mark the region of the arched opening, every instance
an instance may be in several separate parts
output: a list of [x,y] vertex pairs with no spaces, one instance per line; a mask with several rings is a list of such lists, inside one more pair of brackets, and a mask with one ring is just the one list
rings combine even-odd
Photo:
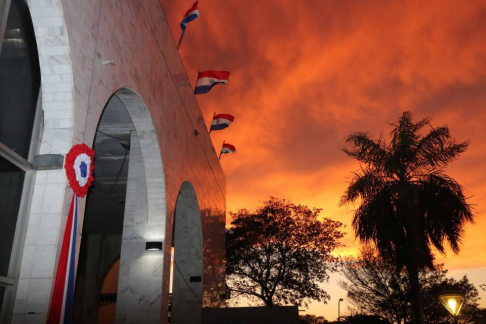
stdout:
[[170,318],[172,324],[194,324],[201,323],[202,318],[203,292],[203,239],[202,232],[201,215],[195,190],[189,182],[184,182],[180,189],[176,204],[173,229],[173,269],[172,294]]
[[93,145],[95,152],[94,165],[95,163],[94,182],[87,196],[75,287],[74,312],[74,323],[98,323],[99,309],[103,302],[101,296],[105,276],[112,265],[114,259],[118,259],[121,252],[121,246],[129,165],[131,157],[130,143],[131,135],[135,131],[135,127],[126,108],[120,98],[115,95],[110,98],[106,105],[99,121]]
[[[74,320],[78,323],[101,323],[98,315],[103,314],[104,322],[125,321],[144,323],[150,318],[160,318],[160,297],[162,293],[162,273],[163,251],[145,251],[145,244],[149,241],[164,241],[165,225],[165,200],[165,185],[160,151],[150,115],[147,108],[139,96],[129,89],[121,89],[110,98],[104,109],[97,128],[93,146],[95,153],[95,169],[93,186],[87,197],[75,290]],[[110,308],[115,308],[116,312],[99,311],[106,301],[102,293],[109,272],[117,258],[120,258],[117,283],[111,282],[111,297]]]
[[0,218],[2,222],[0,229],[0,322],[9,322],[14,302],[15,289],[18,282],[18,277],[20,266],[20,257],[25,236],[28,207],[30,202],[35,172],[31,164],[38,151],[42,120],[42,110],[40,106],[40,83],[41,79],[38,53],[31,16],[26,2],[21,0],[13,0],[0,2]]

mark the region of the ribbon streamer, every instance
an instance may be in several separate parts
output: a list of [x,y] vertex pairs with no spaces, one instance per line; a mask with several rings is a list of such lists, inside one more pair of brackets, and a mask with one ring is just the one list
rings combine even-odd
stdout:
[[72,318],[73,306],[75,270],[75,254],[77,223],[77,196],[73,194],[73,196],[69,213],[66,224],[60,256],[57,270],[48,322],[50,324],[67,324],[73,322]]

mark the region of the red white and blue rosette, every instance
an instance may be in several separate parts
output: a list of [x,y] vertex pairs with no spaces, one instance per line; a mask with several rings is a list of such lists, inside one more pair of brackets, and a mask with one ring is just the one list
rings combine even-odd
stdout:
[[94,161],[94,151],[85,144],[79,144],[74,146],[66,156],[65,168],[67,177],[70,185],[75,195],[82,198],[86,195],[89,187],[94,179],[93,177]]
[[66,156],[65,167],[66,173],[70,186],[73,191],[73,195],[69,212],[66,222],[56,275],[49,313],[47,324],[73,324],[73,308],[75,265],[77,222],[77,197],[84,197],[86,194],[93,180],[94,158],[94,151],[85,144],[74,145]]

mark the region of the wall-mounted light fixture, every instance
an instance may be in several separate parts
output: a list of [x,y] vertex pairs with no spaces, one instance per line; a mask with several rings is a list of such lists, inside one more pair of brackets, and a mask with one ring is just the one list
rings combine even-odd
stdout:
[[146,242],[146,250],[149,251],[153,251],[162,250],[162,242],[159,242],[154,241],[150,242]]

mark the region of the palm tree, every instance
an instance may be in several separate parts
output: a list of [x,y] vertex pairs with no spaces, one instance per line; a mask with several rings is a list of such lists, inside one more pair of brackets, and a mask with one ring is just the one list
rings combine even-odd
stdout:
[[[347,155],[359,161],[361,165],[361,171],[355,173],[345,193],[341,199],[340,206],[359,200],[360,206],[355,210],[352,224],[357,238],[362,242],[374,244],[382,257],[396,262],[397,271],[405,267],[409,277],[416,323],[424,323],[418,276],[419,269],[433,269],[433,254],[431,248],[435,247],[441,253],[445,254],[445,243],[448,242],[454,253],[458,253],[465,222],[473,222],[472,206],[467,203],[461,186],[453,179],[443,173],[443,168],[468,148],[468,142],[458,143],[451,139],[448,127],[432,128],[429,118],[414,123],[410,112],[404,112],[397,122],[392,123],[391,142],[387,144],[381,135],[377,140],[371,139],[366,132],[356,132],[346,137],[346,143],[354,146],[350,149],[342,149]],[[424,126],[429,126],[430,130],[424,137],[420,132]]]

